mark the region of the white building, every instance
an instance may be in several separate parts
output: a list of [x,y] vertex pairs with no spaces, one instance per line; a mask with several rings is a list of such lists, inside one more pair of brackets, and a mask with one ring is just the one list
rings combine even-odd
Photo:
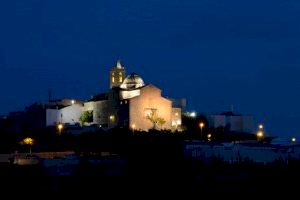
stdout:
[[254,131],[254,120],[253,116],[250,116],[235,114],[232,112],[226,112],[222,113],[209,116],[209,120],[211,127],[217,128],[218,127],[228,127],[230,131],[244,132],[251,133]]
[[53,126],[59,123],[68,124],[75,124],[80,122],[79,119],[83,110],[83,106],[79,104],[75,104],[59,109],[46,109],[46,126]]
[[[236,144],[232,143],[225,143],[215,144],[205,143],[198,141],[191,141],[186,143],[185,148],[185,155],[192,158],[209,162],[213,159],[216,158],[228,163],[248,162],[248,161],[256,163],[266,164],[274,162],[280,160],[287,162],[288,156],[287,148],[278,146],[270,145],[262,145],[258,143],[254,142],[246,143],[240,143]],[[293,156],[298,157],[296,152]],[[295,152],[298,150],[294,150]]]

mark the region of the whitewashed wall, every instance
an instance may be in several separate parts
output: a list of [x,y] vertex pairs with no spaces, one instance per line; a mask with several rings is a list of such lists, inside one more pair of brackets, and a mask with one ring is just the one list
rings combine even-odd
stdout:
[[68,106],[58,110],[54,109],[47,109],[46,114],[46,125],[48,126],[52,126],[58,123],[67,123],[72,124],[79,123],[79,119],[83,110],[83,106],[77,104],[73,104],[75,105]]

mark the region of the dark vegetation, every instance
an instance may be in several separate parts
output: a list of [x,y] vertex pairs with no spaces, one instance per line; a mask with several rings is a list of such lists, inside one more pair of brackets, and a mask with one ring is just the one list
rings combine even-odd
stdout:
[[[201,138],[198,125],[199,121],[203,121],[206,119],[201,117],[193,119],[183,119],[185,126],[184,132],[176,132],[152,130],[148,132],[134,131],[123,128],[112,129],[107,131],[101,130],[83,133],[79,135],[73,135],[66,129],[60,136],[55,128],[50,128],[34,131],[27,131],[16,133],[9,132],[2,129],[0,136],[0,153],[11,153],[17,150],[21,152],[28,152],[28,147],[19,143],[25,137],[34,137],[35,143],[32,147],[32,152],[51,151],[62,151],[71,150],[76,152],[81,158],[73,176],[49,176],[45,168],[40,165],[32,166],[20,166],[5,164],[0,164],[0,175],[2,183],[1,189],[4,194],[8,193],[13,197],[30,193],[30,197],[40,197],[40,193],[51,196],[64,195],[71,197],[82,195],[86,198],[107,196],[116,197],[120,195],[124,198],[129,197],[146,198],[144,197],[159,198],[181,195],[185,198],[199,198],[203,196],[216,197],[220,196],[233,198],[250,197],[275,197],[279,195],[292,196],[296,190],[298,181],[300,177],[299,166],[299,161],[290,161],[288,165],[279,162],[271,165],[260,165],[252,163],[226,164],[217,159],[209,164],[186,158],[183,154],[183,141],[195,139],[207,139]],[[212,133],[214,142],[256,139],[252,134],[232,133],[225,130],[226,128],[213,129],[203,128],[203,135]],[[116,159],[121,162],[95,165],[87,161],[91,158],[95,158],[102,152],[109,152],[117,155]]]

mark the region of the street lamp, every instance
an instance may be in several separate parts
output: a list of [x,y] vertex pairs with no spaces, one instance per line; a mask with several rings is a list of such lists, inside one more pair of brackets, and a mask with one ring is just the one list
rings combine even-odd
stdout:
[[261,131],[264,127],[263,124],[259,124],[259,126],[258,126]]
[[294,137],[291,139],[294,144],[296,142],[296,138]]
[[202,138],[202,130],[205,125],[203,122],[200,122],[199,125],[201,132],[201,140]]
[[133,135],[136,127],[136,126],[137,125],[133,124],[131,126],[133,133]]
[[210,132],[207,136],[208,141],[211,141],[212,134],[211,136]]
[[115,121],[115,116],[114,115],[110,115],[109,118],[111,124],[113,124]]
[[263,131],[259,130],[261,131],[258,131],[256,135],[257,135],[257,139],[260,141],[264,136],[264,135]]
[[24,139],[23,138],[23,143],[27,145],[29,145],[29,153],[31,154],[32,153],[31,148],[31,147],[34,143],[34,140],[32,138],[28,137]]
[[64,127],[62,123],[59,123],[57,126],[58,132],[59,130],[59,135],[61,135],[61,133]]

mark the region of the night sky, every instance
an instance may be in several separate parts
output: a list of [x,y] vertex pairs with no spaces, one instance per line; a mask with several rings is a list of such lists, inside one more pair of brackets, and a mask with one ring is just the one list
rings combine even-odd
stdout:
[[48,97],[48,89],[52,90],[54,99],[69,97],[85,100],[94,94],[107,91],[109,84],[108,76],[110,68],[115,65],[116,60],[120,59],[127,72],[135,72],[142,76],[146,83],[152,83],[163,90],[163,95],[168,97],[187,98],[189,110],[206,113],[212,113],[230,110],[231,104],[237,113],[253,115],[257,122],[265,123],[266,134],[283,136],[300,135],[299,121],[300,117],[300,0],[186,0],[63,0],[10,0],[0,2],[0,89],[1,93],[0,104],[0,115],[22,109],[35,101],[46,101]]

